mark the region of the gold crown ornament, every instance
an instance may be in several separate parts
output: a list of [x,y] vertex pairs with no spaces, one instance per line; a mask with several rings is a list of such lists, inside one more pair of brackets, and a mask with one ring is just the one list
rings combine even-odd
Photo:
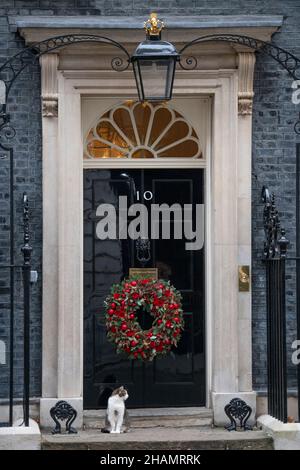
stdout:
[[156,13],[152,13],[151,12],[150,17],[148,20],[144,22],[144,27],[146,31],[148,37],[160,36],[162,30],[165,26],[163,21],[159,20]]

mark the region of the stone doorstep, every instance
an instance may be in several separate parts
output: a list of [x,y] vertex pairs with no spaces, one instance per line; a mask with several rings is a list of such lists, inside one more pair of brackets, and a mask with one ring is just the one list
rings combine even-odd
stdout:
[[271,436],[274,442],[274,446],[275,450],[300,450],[300,423],[284,423],[269,415],[261,415],[257,420],[257,426],[270,436]]
[[41,450],[41,435],[40,430],[38,424],[34,420],[30,419],[28,428],[23,425],[23,419],[19,419],[14,422],[13,427],[0,427],[0,451],[5,450]]
[[[212,410],[204,407],[193,407],[183,408],[164,408],[134,409],[129,410],[131,426],[133,428],[176,427],[211,426],[213,422],[213,414]],[[85,410],[83,420],[85,429],[98,429],[104,426],[105,415],[106,411],[104,410]]]
[[149,428],[141,430],[134,429],[130,432],[125,434],[104,434],[98,431],[92,430],[79,431],[77,435],[53,435],[49,433],[42,434],[42,450],[227,450],[231,449],[236,450],[273,450],[273,442],[272,438],[262,431],[231,432],[218,428],[204,427],[200,430],[194,427],[190,428],[184,427],[180,428],[167,429]]

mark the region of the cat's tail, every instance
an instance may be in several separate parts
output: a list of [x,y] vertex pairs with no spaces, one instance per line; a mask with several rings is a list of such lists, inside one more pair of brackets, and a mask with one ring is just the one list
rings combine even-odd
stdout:
[[110,433],[110,431],[106,428],[101,428],[101,433]]

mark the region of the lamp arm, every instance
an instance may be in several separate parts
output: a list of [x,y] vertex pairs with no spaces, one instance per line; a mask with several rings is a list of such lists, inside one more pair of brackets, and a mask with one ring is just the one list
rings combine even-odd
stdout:
[[68,35],[58,36],[47,39],[27,47],[8,59],[0,68],[0,73],[6,86],[6,99],[15,80],[27,66],[34,63],[40,56],[53,51],[73,44],[84,43],[94,43],[110,45],[120,49],[126,58],[125,60],[121,57],[116,57],[111,60],[111,65],[114,70],[121,71],[128,69],[130,62],[130,54],[124,46],[118,42],[108,37],[95,35],[76,34]]
[[[248,36],[229,34],[215,34],[213,35],[207,35],[198,37],[184,45],[179,51],[180,56],[189,48],[197,44],[216,41],[221,42],[226,42],[245,46],[255,50],[257,52],[265,54],[271,57],[281,65],[295,81],[300,79],[300,59],[291,53],[280,47],[268,42]],[[195,69],[197,66],[197,59],[192,56],[188,57],[180,57],[179,63],[182,69],[186,70]]]

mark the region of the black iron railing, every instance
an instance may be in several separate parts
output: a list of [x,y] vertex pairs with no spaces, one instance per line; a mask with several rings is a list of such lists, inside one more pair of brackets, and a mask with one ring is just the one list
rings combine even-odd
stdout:
[[285,259],[266,259],[267,285],[267,324],[268,368],[268,413],[286,423],[287,420],[287,375],[286,352],[286,322],[285,299]]
[[[8,375],[8,417],[7,421],[0,423],[1,426],[12,426],[14,417],[14,404],[16,396],[15,389],[15,370],[16,352],[15,331],[15,322],[19,320],[16,316],[16,310],[18,315],[23,313],[23,388],[23,418],[25,427],[29,425],[29,408],[30,386],[30,298],[31,276],[31,253],[32,249],[29,243],[29,215],[28,198],[26,194],[23,195],[23,225],[24,243],[21,249],[23,256],[23,264],[16,264],[0,265],[1,272],[9,272],[9,316],[8,354],[4,355],[9,357],[8,364],[0,364],[0,368],[4,368]],[[20,278],[23,286],[21,297],[21,302],[16,302],[16,298],[20,293],[16,294],[16,282],[17,274],[21,274]],[[4,301],[3,305],[7,305]]]
[[[297,305],[295,318],[297,337],[300,340],[300,257],[287,257],[287,249],[289,242],[285,236],[285,232],[281,225],[277,208],[276,207],[274,194],[270,195],[268,189],[264,187],[262,191],[262,199],[265,205],[264,210],[264,226],[265,232],[264,255],[264,260],[266,268],[266,294],[267,316],[267,358],[268,380],[268,413],[272,416],[284,422],[287,422],[288,416],[288,411],[287,360],[287,355],[292,352],[287,350],[286,313],[286,288],[287,270],[293,269],[289,262],[296,262],[297,270],[296,295]],[[300,404],[299,400],[300,388],[300,367],[298,364],[297,368],[298,384],[297,388],[298,398],[298,421],[300,417]]]

